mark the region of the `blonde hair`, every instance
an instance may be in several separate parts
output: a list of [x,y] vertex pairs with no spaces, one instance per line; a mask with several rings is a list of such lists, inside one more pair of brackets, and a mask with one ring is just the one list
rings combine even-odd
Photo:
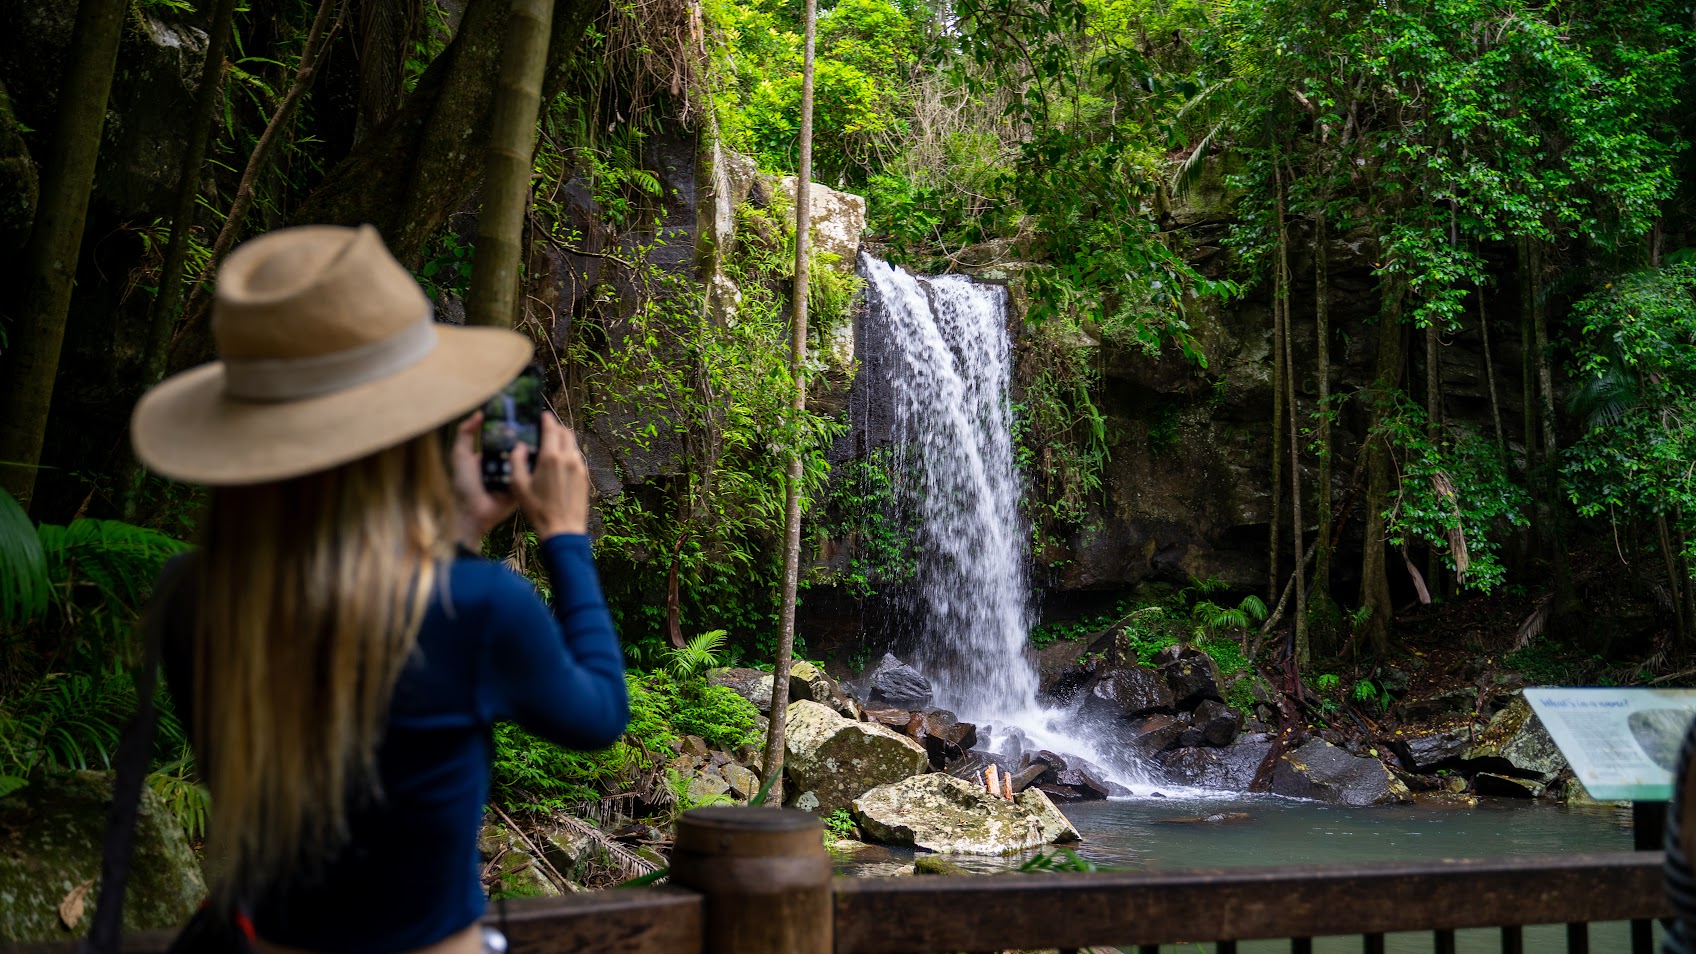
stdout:
[[202,774],[214,798],[208,845],[224,890],[250,894],[295,874],[310,873],[345,840],[348,808],[379,795],[375,755],[394,685],[410,653],[430,599],[438,565],[451,552],[455,503],[439,437],[433,432],[332,469],[274,483],[213,490],[203,535],[195,635],[195,736]]

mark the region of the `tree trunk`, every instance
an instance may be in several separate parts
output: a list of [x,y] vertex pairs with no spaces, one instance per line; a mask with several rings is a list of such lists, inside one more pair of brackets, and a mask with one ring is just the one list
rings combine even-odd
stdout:
[[12,349],[0,362],[0,486],[29,508],[45,435],[108,99],[128,4],[123,0],[85,0],[79,5],[54,128],[42,166],[41,197],[25,259],[20,308],[11,327]]
[[1278,280],[1275,276],[1274,283],[1272,346],[1273,365],[1272,386],[1272,435],[1269,516],[1268,573],[1267,602],[1275,601],[1280,589],[1279,559],[1280,553],[1280,527],[1282,504],[1282,459],[1284,455],[1284,398],[1285,352],[1278,289]]
[[170,237],[160,274],[160,289],[152,310],[149,335],[140,384],[141,389],[149,388],[165,375],[170,342],[181,306],[184,288],[183,269],[201,187],[201,172],[223,84],[224,48],[231,31],[235,0],[216,0],[194,111],[180,169]]
[[[397,259],[414,268],[420,263],[427,245],[481,179],[509,6],[506,0],[470,0],[450,45],[432,61],[398,111],[387,123],[367,136],[334,169],[318,189],[288,215],[290,224],[373,224]],[[541,96],[546,101],[558,94],[565,84],[568,63],[578,50],[585,31],[603,6],[594,0],[556,1],[548,45],[548,65]],[[201,322],[174,341],[170,361],[173,370],[203,360],[211,347]]]
[[1291,318],[1291,277],[1288,259],[1289,236],[1285,208],[1284,184],[1281,173],[1275,176],[1278,241],[1278,290],[1276,315],[1281,322],[1284,346],[1285,396],[1288,412],[1293,561],[1292,572],[1295,582],[1295,614],[1293,624],[1295,660],[1298,671],[1306,669],[1312,659],[1308,631],[1308,612],[1303,561],[1304,525],[1302,515],[1299,426],[1295,384],[1296,375],[1293,354],[1293,324]]
[[1669,581],[1669,601],[1674,607],[1676,634],[1681,645],[1687,641],[1690,623],[1686,616],[1683,592],[1688,585],[1688,579],[1681,579],[1680,564],[1674,552],[1665,514],[1656,514],[1656,521],[1659,543]]
[[467,324],[513,327],[517,314],[517,294],[523,230],[530,189],[541,86],[547,62],[548,25],[552,20],[553,0],[513,0],[487,158],[484,196],[467,305]]
[[1487,386],[1491,409],[1494,434],[1503,466],[1507,467],[1508,459],[1503,420],[1493,360],[1493,356],[1484,285],[1480,283],[1477,288],[1478,309],[1484,366],[1483,371]]
[[1402,288],[1393,287],[1385,291],[1386,298],[1380,319],[1377,362],[1369,399],[1373,402],[1369,417],[1367,445],[1362,451],[1368,455],[1368,482],[1362,564],[1361,605],[1370,611],[1363,634],[1375,657],[1382,658],[1388,651],[1393,605],[1388,583],[1384,516],[1393,478],[1389,452],[1384,440],[1377,432],[1381,425],[1384,403],[1399,384],[1403,361]]
[[[1427,423],[1427,438],[1434,448],[1440,448],[1442,440],[1442,404],[1440,374],[1440,342],[1439,330],[1434,320],[1425,327],[1425,388]],[[1431,594],[1440,599],[1445,591],[1439,547],[1435,542],[1427,541],[1425,575]]]
[[[495,78],[501,59],[509,4],[500,0],[471,0],[452,42],[431,64],[393,118],[362,141],[315,193],[291,216],[291,221],[348,224],[370,222],[378,229],[397,258],[411,266],[420,261],[427,244],[480,179],[490,133]],[[541,94],[548,101],[563,87],[566,66],[601,5],[593,0],[566,0],[556,4],[548,47],[548,70]]]
[[1575,601],[1562,528],[1558,448],[1556,429],[1550,341],[1548,331],[1547,301],[1541,287],[1542,254],[1536,239],[1526,241],[1531,250],[1532,273],[1530,278],[1537,386],[1536,412],[1540,427],[1542,480],[1541,485],[1547,537],[1551,543],[1556,599],[1554,616],[1563,615],[1561,609],[1571,609]]
[[1317,417],[1315,438],[1317,458],[1316,517],[1316,533],[1312,591],[1312,601],[1324,618],[1323,643],[1317,651],[1327,655],[1334,651],[1334,609],[1330,589],[1332,550],[1333,499],[1332,492],[1333,469],[1331,433],[1329,327],[1328,226],[1324,201],[1321,196],[1313,214],[1315,273],[1315,352]]
[[[810,265],[811,185],[814,93],[814,64],[816,21],[816,0],[806,0],[799,153],[796,188],[795,276],[793,285],[790,369],[793,381],[790,425],[798,427],[806,405],[806,353]],[[783,797],[783,771],[789,679],[792,661],[799,568],[800,530],[800,496],[804,465],[795,433],[791,434],[786,484],[785,543],[777,656],[775,662],[768,735],[763,764],[763,781],[771,784],[769,797],[781,805]]]

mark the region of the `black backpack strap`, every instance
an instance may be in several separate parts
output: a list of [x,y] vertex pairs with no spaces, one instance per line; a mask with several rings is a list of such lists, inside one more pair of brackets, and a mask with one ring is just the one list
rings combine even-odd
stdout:
[[134,676],[138,707],[124,728],[114,763],[115,777],[103,845],[99,897],[88,934],[80,948],[81,954],[117,954],[125,889],[128,878],[142,789],[151,758],[158,716],[155,700],[170,602],[195,561],[188,554],[173,558],[160,573],[151,602],[141,621],[142,657]]

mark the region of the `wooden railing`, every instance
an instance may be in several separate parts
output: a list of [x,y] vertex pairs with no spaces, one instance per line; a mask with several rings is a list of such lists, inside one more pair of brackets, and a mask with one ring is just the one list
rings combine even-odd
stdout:
[[[1167,942],[1218,942],[1218,954],[1234,953],[1238,941],[1287,938],[1291,952],[1310,951],[1312,937],[1358,935],[1363,952],[1383,951],[1385,933],[1431,931],[1433,952],[1454,952],[1456,929],[1499,928],[1502,952],[1524,951],[1523,925],[1566,925],[1567,951],[1587,952],[1590,923],[1632,921],[1633,951],[1649,952],[1651,920],[1673,915],[1663,893],[1660,853],[1643,851],[1534,857],[1156,872],[1042,873],[948,877],[832,878],[817,818],[804,812],[721,807],[688,813],[679,827],[671,886],[609,891],[511,902],[502,919],[514,954],[921,954],[1110,946],[1151,953]],[[169,946],[167,934],[131,937],[125,950],[157,954]],[[71,944],[13,946],[16,952],[68,954]]]

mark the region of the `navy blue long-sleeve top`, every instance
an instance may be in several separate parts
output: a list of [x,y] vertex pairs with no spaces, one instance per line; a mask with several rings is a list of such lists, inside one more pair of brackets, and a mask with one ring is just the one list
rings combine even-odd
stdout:
[[[508,719],[561,746],[584,749],[602,748],[618,740],[629,718],[622,655],[597,578],[587,536],[566,533],[543,541],[538,550],[555,595],[552,614],[529,582],[499,563],[465,555],[453,561],[439,579],[412,654],[397,683],[378,757],[382,799],[349,811],[349,840],[320,873],[288,880],[265,897],[249,899],[257,934],[270,943],[313,951],[391,954],[431,945],[473,924],[485,910],[478,840],[489,787],[493,722]],[[192,627],[167,625],[165,673],[184,723],[192,725]]]

